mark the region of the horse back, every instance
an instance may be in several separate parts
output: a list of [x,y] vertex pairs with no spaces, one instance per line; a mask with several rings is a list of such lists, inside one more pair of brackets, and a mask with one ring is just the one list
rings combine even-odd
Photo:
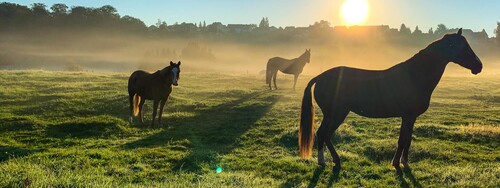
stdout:
[[166,79],[161,76],[159,72],[156,72],[152,74],[141,70],[133,72],[129,79],[129,93],[132,92],[137,94],[145,99],[153,100],[154,99],[158,99],[158,100],[166,98],[172,90],[171,86],[166,83]]
[[292,60],[279,57],[274,57],[270,59],[269,59],[267,67],[272,69],[276,69],[279,70],[284,73],[289,74],[300,74],[302,71],[305,64],[305,63],[301,65],[300,63],[295,62]]
[[408,114],[421,114],[427,109],[430,99],[430,95],[422,94],[414,84],[412,78],[403,71],[377,70],[366,70],[347,67],[336,67],[321,74],[316,78],[315,97],[318,103],[325,103],[324,107],[334,106],[348,109],[360,115],[370,117],[399,117]]

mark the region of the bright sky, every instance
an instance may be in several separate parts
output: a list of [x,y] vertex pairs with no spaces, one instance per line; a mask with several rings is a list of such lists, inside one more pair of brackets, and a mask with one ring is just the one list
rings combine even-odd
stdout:
[[[327,20],[334,26],[343,24],[340,8],[344,0],[244,0],[145,0],[139,1],[125,0],[102,0],[98,1],[92,0],[79,1],[75,0],[47,0],[43,1],[23,0],[12,0],[7,2],[29,5],[36,2],[44,3],[49,7],[55,3],[63,3],[69,6],[99,7],[110,4],[117,9],[120,15],[129,15],[140,19],[148,25],[156,23],[158,19],[165,21],[170,25],[176,22],[183,22],[198,23],[205,20],[207,24],[218,21],[224,24],[236,23],[247,24],[258,24],[263,17],[268,17],[270,25],[279,27],[292,26],[307,26],[321,20]],[[365,25],[388,25],[393,28],[399,28],[402,22],[413,30],[417,24],[422,31],[427,32],[430,27],[436,28],[438,24],[443,23],[449,28],[463,27],[477,31],[485,29],[491,38],[496,22],[500,21],[500,0],[494,0],[373,0],[367,0],[369,4],[369,14]]]

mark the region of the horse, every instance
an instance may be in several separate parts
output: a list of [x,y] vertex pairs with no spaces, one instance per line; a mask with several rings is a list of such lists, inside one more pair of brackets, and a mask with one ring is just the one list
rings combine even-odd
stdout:
[[176,64],[170,61],[170,65],[151,74],[145,71],[139,70],[132,73],[128,81],[128,88],[130,108],[130,117],[129,121],[132,125],[134,115],[139,117],[141,124],[144,124],[142,111],[145,100],[153,100],[153,117],[151,126],[154,128],[155,119],[159,103],[160,107],[158,118],[158,124],[162,126],[162,115],[164,107],[172,90],[172,85],[178,86],[178,81],[180,77],[180,67],[181,63],[180,61]]
[[278,70],[286,74],[293,74],[294,76],[294,83],[293,88],[295,91],[295,87],[297,80],[298,77],[301,73],[305,64],[310,62],[310,49],[306,49],[306,50],[302,55],[297,58],[291,59],[286,59],[279,57],[274,57],[268,60],[267,64],[266,73],[266,84],[270,84],[269,85],[270,90],[272,90],[271,82],[271,78],[273,79],[274,83],[275,89],[278,89],[276,83],[276,78]]
[[402,121],[399,136],[397,148],[391,164],[397,171],[401,172],[400,166],[401,162],[404,168],[408,167],[408,156],[414,124],[418,116],[422,114],[428,109],[432,93],[440,80],[448,63],[453,62],[470,70],[472,74],[479,74],[483,67],[481,61],[469,45],[460,28],[457,33],[447,34],[440,39],[433,42],[406,61],[393,66],[385,70],[366,70],[342,66],[330,69],[311,79],[304,91],[301,107],[300,123],[298,137],[300,158],[311,158],[314,136],[314,108],[312,104],[311,87],[315,83],[314,97],[324,116],[320,126],[317,131],[318,163],[323,166],[325,165],[323,146],[325,143],[335,163],[334,170],[340,170],[340,159],[330,139],[335,131],[351,111],[364,117],[375,118],[401,117]]

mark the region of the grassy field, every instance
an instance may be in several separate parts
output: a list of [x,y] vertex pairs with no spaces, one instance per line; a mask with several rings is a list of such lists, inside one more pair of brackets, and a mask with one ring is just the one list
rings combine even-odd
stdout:
[[[139,125],[137,119],[134,125],[128,125],[128,96],[126,90],[128,74],[48,72],[42,71],[0,71],[0,187],[21,187],[28,185],[35,187],[315,187],[338,186],[347,187],[500,187],[500,76],[490,76],[444,77],[434,93],[429,110],[417,120],[410,155],[411,170],[405,170],[402,175],[396,175],[390,164],[396,145],[400,122],[400,118],[378,119],[364,118],[351,113],[336,133],[333,140],[343,162],[340,174],[333,174],[331,156],[327,155],[327,168],[319,168],[315,159],[305,160],[298,157],[297,133],[302,89],[310,77],[301,77],[296,92],[291,89],[293,77],[280,75],[278,84],[283,90],[267,91],[262,75],[239,75],[208,73],[183,73],[179,82],[166,106],[164,117],[166,126],[155,129]],[[150,124],[152,103],[148,100],[145,111],[146,125]],[[321,121],[321,112],[317,110],[316,122]],[[215,173],[218,167],[222,168],[222,173]]]

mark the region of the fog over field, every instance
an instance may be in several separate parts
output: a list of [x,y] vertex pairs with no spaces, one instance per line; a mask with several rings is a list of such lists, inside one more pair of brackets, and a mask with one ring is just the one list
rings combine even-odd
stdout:
[[[163,21],[148,26],[139,18],[123,15],[114,6],[88,7],[74,5],[34,3],[28,6],[0,1],[0,187],[338,187],[500,187],[500,22],[496,22],[494,36],[476,28],[495,23],[476,23],[477,7],[470,1],[453,2],[450,6],[442,1],[393,1],[375,0],[379,4],[373,6],[364,0],[318,1],[291,0],[287,1],[163,1],[142,1],[138,7],[132,5],[140,1],[112,1],[133,9],[167,7],[188,12],[184,16],[202,15],[198,23]],[[273,8],[273,14],[295,21],[276,12],[285,3],[294,15],[306,17],[322,13],[309,8],[324,6],[326,12],[341,11],[346,27],[320,19],[307,26],[273,26],[276,17],[260,17],[253,23],[225,23],[217,21],[204,22],[207,9],[220,10],[217,4],[224,4],[224,11],[240,10],[245,2],[245,11],[264,5]],[[437,27],[400,25],[396,28],[384,24],[392,18],[412,19],[422,9],[426,14],[418,19],[447,15],[451,23],[440,23]],[[292,64],[278,60],[271,62],[269,67],[298,75],[310,52],[310,61],[299,76],[279,74],[271,89],[271,78],[265,76],[267,61],[275,56],[293,60],[305,52],[304,56]],[[409,61],[388,71],[358,71],[344,67],[316,76],[332,67],[345,66],[375,70],[386,69],[409,59],[436,40],[430,48]],[[382,18],[381,25],[364,25],[372,11]],[[451,17],[450,10],[462,12],[473,7],[476,12],[468,14],[471,18]],[[443,60],[458,60],[465,68],[450,62],[442,76]],[[428,4],[447,8],[435,13]],[[460,20],[471,25],[455,26],[453,20]],[[163,70],[149,76],[137,69],[149,71]],[[477,3],[482,6],[497,4],[492,1]],[[154,14],[169,15],[169,9]],[[395,12],[380,12],[382,7]],[[98,1],[79,1],[85,4]],[[183,8],[189,2],[189,11]]]
[[[400,37],[382,36],[366,33],[359,34],[356,38],[338,34],[330,27],[320,32],[327,36],[319,37],[311,34],[311,30],[304,33],[308,36],[302,36],[298,34],[288,36],[285,31],[251,33],[194,34],[189,37],[178,36],[174,33],[166,36],[160,36],[152,34],[136,34],[119,31],[107,32],[102,29],[78,31],[57,30],[53,32],[3,32],[0,36],[0,69],[31,69],[84,71],[129,72],[136,69],[141,69],[152,71],[159,69],[167,65],[169,61],[183,61],[183,71],[200,72],[212,71],[217,72],[259,74],[264,70],[268,59],[277,56],[289,59],[298,57],[307,49],[311,49],[311,63],[305,66],[304,74],[314,75],[336,66],[349,66],[370,69],[384,69],[406,60],[428,45],[427,44],[442,37],[433,35],[421,40],[411,40],[409,44],[405,44],[406,39]],[[471,45],[483,62],[485,67],[483,74],[494,74],[499,66],[499,59],[493,49],[472,39]],[[445,74],[463,74],[468,71],[452,64]],[[271,37],[275,35],[282,35],[291,40],[281,40]]]

